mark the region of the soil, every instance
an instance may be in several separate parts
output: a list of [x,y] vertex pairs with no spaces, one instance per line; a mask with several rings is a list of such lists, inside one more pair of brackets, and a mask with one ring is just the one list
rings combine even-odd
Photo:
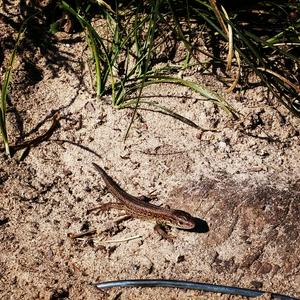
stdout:
[[[221,95],[242,115],[235,121],[220,108],[184,87],[166,84],[144,88],[144,95],[188,118],[200,126],[215,131],[203,131],[189,126],[172,117],[151,111],[139,110],[128,137],[124,138],[133,114],[133,110],[117,110],[112,107],[110,96],[96,98],[87,63],[89,52],[82,33],[73,34],[59,33],[55,36],[55,47],[51,59],[45,58],[39,50],[33,53],[27,52],[17,58],[10,93],[8,116],[9,136],[12,144],[38,136],[50,127],[53,113],[59,111],[61,115],[58,127],[49,139],[35,147],[20,161],[21,152],[17,152],[10,160],[2,151],[0,170],[0,299],[242,299],[246,298],[195,291],[157,288],[97,290],[92,284],[98,281],[153,278],[176,279],[243,287],[300,297],[300,158],[299,119],[294,116],[261,86],[238,90],[229,94],[225,92],[226,87],[217,80],[215,75],[195,70],[180,74],[183,78],[198,82]],[[87,210],[99,204],[116,200],[107,191],[101,178],[92,167],[92,162],[99,164],[127,191],[134,195],[150,195],[153,204],[185,210],[201,220],[199,231],[171,230],[173,243],[160,238],[153,230],[153,223],[135,218],[120,221],[124,213],[115,210],[88,214]],[[4,65],[11,50],[5,42],[11,33],[8,25],[1,23],[2,47],[4,60],[1,69],[3,75]],[[25,66],[30,60],[39,62],[31,74]],[[267,293],[260,299],[270,299]]]

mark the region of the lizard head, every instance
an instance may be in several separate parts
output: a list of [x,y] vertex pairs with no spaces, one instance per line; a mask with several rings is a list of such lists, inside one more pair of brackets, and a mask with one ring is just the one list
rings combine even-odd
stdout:
[[184,211],[180,210],[173,210],[172,213],[174,217],[173,223],[175,223],[177,228],[184,229],[193,229],[196,225],[195,218],[193,217],[188,213]]

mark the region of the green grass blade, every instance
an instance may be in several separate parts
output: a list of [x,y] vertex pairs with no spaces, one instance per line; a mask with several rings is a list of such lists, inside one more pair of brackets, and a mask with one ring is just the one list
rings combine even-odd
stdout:
[[[156,112],[170,116],[182,122],[191,127],[205,131],[212,131],[217,132],[220,130],[214,129],[203,128],[198,125],[189,119],[177,113],[170,109],[155,102],[142,100],[141,99],[139,100],[140,108],[143,110]],[[126,108],[134,108],[138,100],[136,99],[130,99],[130,100],[126,102]],[[145,108],[144,104],[145,105],[152,107],[154,107],[154,109]]]
[[161,2],[161,0],[153,0],[152,2],[152,6],[151,17],[149,22],[149,26],[146,37],[145,42],[143,45],[143,52],[147,53],[145,60],[145,62],[141,61],[143,63],[141,69],[143,71],[142,80],[133,115],[132,117],[124,138],[125,139],[125,141],[128,136],[131,127],[135,118],[139,104],[139,100],[141,96],[142,92],[146,80],[146,76],[149,67],[153,49],[155,33],[157,27],[157,23],[159,14],[159,9]]
[[203,86],[198,83],[194,83],[194,82],[173,77],[157,75],[153,75],[155,76],[147,76],[148,81],[146,81],[144,85],[146,86],[151,84],[168,83],[182,85],[187,87],[193,90],[202,96],[215,103],[219,106],[226,112],[235,118],[238,118],[239,113],[222,97],[220,96],[216,93]]
[[[97,88],[96,86],[97,95],[101,95],[103,93],[107,77],[101,77],[101,73],[100,62],[101,60],[106,63],[109,70],[109,74],[111,74],[111,79],[113,83],[114,81],[111,62],[110,55],[102,39],[92,26],[83,16],[78,13],[70,6],[64,1],[61,2],[61,7],[77,18],[82,27],[87,29],[89,41],[89,43],[95,63],[96,73],[96,82]],[[111,85],[114,86],[114,84]]]
[[10,156],[10,153],[8,137],[6,121],[7,99],[8,92],[10,81],[11,81],[13,64],[16,56],[17,50],[18,47],[20,42],[21,36],[25,29],[26,23],[34,16],[30,17],[24,21],[18,33],[12,54],[11,54],[7,67],[4,77],[3,83],[1,91],[0,112],[0,131],[3,142],[5,147],[5,151],[8,156]]

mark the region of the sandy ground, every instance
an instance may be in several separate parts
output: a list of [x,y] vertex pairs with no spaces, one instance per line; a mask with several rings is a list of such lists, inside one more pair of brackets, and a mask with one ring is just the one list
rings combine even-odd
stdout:
[[[300,297],[300,160],[299,119],[293,116],[261,87],[226,94],[224,86],[211,75],[195,71],[182,74],[183,78],[199,82],[222,95],[243,115],[235,122],[218,107],[201,99],[187,88],[170,85],[152,86],[145,89],[143,94],[190,119],[201,127],[219,130],[203,132],[166,115],[140,110],[126,141],[124,137],[132,115],[132,110],[115,110],[108,95],[99,99],[95,96],[86,62],[88,54],[82,34],[73,35],[60,34],[51,61],[37,52],[31,55],[39,59],[38,70],[43,78],[37,80],[25,71],[23,61],[19,59],[11,88],[10,106],[8,115],[10,135],[12,142],[35,137],[50,127],[52,114],[58,110],[61,114],[59,126],[49,140],[32,149],[23,161],[19,161],[19,152],[10,160],[1,152],[0,179],[0,299],[239,299],[235,297],[172,289],[118,289],[99,291],[90,284],[98,281],[140,278],[181,279],[258,289]],[[99,163],[126,190],[135,195],[151,195],[155,204],[184,210],[207,223],[208,228],[194,232],[172,229],[174,243],[161,239],[153,230],[153,223],[144,220],[134,219],[119,222],[124,213],[117,211],[87,214],[88,209],[100,203],[114,201],[113,196],[108,193],[103,182],[92,166],[92,162]],[[94,234],[72,240],[71,235],[94,230]],[[10,31],[6,28],[2,35],[2,51]]]

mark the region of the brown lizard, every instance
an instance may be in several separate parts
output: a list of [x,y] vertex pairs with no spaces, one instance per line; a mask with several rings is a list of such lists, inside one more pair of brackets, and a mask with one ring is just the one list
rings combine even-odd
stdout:
[[142,200],[141,198],[133,196],[129,194],[125,191],[105,172],[103,168],[94,163],[92,164],[95,168],[101,175],[106,185],[108,190],[119,200],[119,203],[108,203],[92,209],[88,211],[90,211],[99,209],[103,210],[107,210],[112,208],[124,210],[134,217],[145,219],[155,220],[156,222],[155,230],[161,235],[165,238],[170,240],[170,236],[166,234],[161,225],[167,225],[178,228],[183,229],[193,229],[196,225],[195,218],[185,211],[167,208],[160,207]]

